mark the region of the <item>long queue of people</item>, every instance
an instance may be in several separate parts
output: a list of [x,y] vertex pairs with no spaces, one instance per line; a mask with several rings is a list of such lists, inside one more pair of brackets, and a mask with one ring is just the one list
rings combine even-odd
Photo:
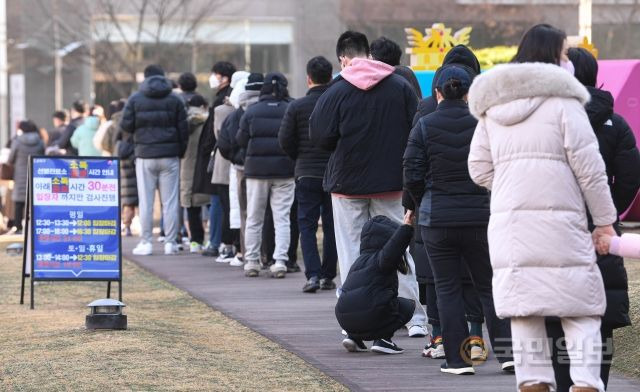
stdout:
[[[383,36],[370,44],[364,34],[348,30],[339,37],[335,51],[342,71],[334,78],[331,62],[316,56],[307,63],[307,96],[292,100],[284,74],[238,71],[230,62],[215,63],[209,83],[217,92],[211,104],[197,92],[197,81],[191,73],[182,74],[175,87],[157,64],[146,67],[141,88],[126,101],[113,102],[104,121],[97,107],[83,120],[84,104],[75,103],[71,122],[64,126],[63,114],[55,113],[58,130],[51,133],[50,153],[64,149],[82,155],[113,155],[121,157],[124,233],[131,235],[131,221],[138,207],[142,238],[132,253],[142,256],[153,254],[153,210],[156,191],[160,196],[165,255],[178,254],[186,235],[190,250],[243,269],[245,277],[257,277],[265,267],[275,279],[300,270],[296,259],[299,240],[307,279],[301,291],[335,290],[338,265],[341,277],[335,314],[346,335],[342,343],[348,352],[403,353],[391,339],[398,329],[407,327],[409,336],[428,338],[423,357],[445,360],[440,371],[456,375],[475,374],[473,363],[488,358],[481,328],[485,320],[491,346],[502,371],[515,373],[519,391],[605,391],[613,352],[613,330],[630,325],[626,274],[620,252],[619,215],[628,208],[640,187],[640,158],[633,135],[623,118],[614,113],[611,94],[596,87],[597,61],[584,49],[568,48],[565,33],[549,25],[536,25],[525,34],[513,61],[483,73],[473,52],[461,44],[450,51],[436,73],[430,96],[424,100],[414,73],[400,64],[401,47]],[[11,148],[11,160],[19,167],[22,159],[45,151],[34,124],[24,123]],[[316,238],[321,220],[323,235],[321,252]],[[428,278],[418,285],[416,270]],[[22,189],[13,195],[18,204]]]

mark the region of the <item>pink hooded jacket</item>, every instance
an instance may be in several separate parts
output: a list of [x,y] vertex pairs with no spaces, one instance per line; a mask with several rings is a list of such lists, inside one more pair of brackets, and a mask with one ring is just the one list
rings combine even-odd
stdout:
[[350,63],[350,65],[341,71],[341,76],[351,84],[362,90],[369,90],[377,85],[381,81],[393,73],[396,67],[394,67],[382,62],[363,58],[354,58]]
[[614,237],[611,239],[610,252],[611,254],[627,258],[633,258],[640,259],[640,235],[636,234],[624,234],[620,237]]

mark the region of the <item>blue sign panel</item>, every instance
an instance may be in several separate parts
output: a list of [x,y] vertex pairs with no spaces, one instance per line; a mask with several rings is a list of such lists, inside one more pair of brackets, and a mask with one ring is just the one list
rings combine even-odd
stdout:
[[68,280],[121,280],[121,274],[119,175],[119,160],[110,158],[32,157],[31,203],[32,257],[34,279],[49,280],[61,279]]

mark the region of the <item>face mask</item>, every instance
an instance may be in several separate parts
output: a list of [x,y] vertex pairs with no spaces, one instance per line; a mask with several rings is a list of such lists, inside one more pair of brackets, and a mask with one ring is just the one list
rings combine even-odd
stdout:
[[567,71],[568,72],[572,75],[576,74],[575,73],[575,69],[573,63],[570,61],[561,60],[560,65],[560,67]]
[[209,79],[209,84],[211,89],[215,90],[219,88],[220,84],[220,82],[216,75],[217,74],[212,74]]

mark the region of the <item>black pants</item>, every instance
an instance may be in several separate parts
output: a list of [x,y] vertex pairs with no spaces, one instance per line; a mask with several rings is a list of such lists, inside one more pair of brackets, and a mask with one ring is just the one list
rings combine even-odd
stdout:
[[[562,341],[564,334],[561,323],[556,319],[548,318],[546,323],[547,335],[551,340],[552,356],[552,360],[557,386],[557,392],[569,392],[573,382],[570,376],[570,364],[569,355],[563,345]],[[601,371],[601,378],[606,389],[607,387],[611,364],[614,352],[613,329],[604,325],[601,328],[601,336],[603,344]]]
[[186,207],[187,212],[187,216],[190,234],[191,236],[190,240],[199,244],[203,244],[204,238],[204,230],[202,220],[202,207]]
[[[307,279],[314,277],[332,280],[336,277],[337,256],[331,199],[331,195],[323,190],[322,178],[313,178],[303,177],[296,180],[296,196],[298,204],[298,223],[300,234],[300,241]],[[317,234],[319,217],[322,217],[323,243],[322,260],[319,253],[316,234]]]
[[[471,322],[484,323],[484,316],[481,303],[472,281],[463,276],[462,281],[462,286],[465,312],[467,321]],[[440,325],[438,305],[437,304],[437,294],[435,284],[431,283],[425,283],[425,293],[427,309],[428,323],[432,325]]]
[[22,223],[24,216],[26,202],[20,202],[16,201],[15,203],[14,201],[14,224],[16,228],[19,232],[23,230],[23,225]]
[[[272,264],[273,262],[273,255],[275,248],[275,231],[273,218],[271,209],[269,203],[267,205],[262,233],[262,244],[261,249],[262,257],[267,263]],[[297,252],[299,241],[299,235],[297,215],[297,201],[294,199],[290,214],[290,245],[288,251],[288,259],[287,266],[291,266],[297,263]]]
[[441,325],[447,363],[453,368],[470,366],[470,358],[461,356],[461,349],[469,335],[465,313],[462,278],[460,272],[466,266],[470,274],[483,307],[492,348],[500,363],[512,360],[510,321],[499,319],[496,315],[492,294],[492,268],[490,263],[486,227],[481,227],[437,228],[421,227],[422,236],[434,276]]
[[230,229],[230,209],[229,186],[218,184],[216,187],[216,193],[219,197],[223,212],[222,223],[222,228],[221,243],[228,245],[234,245],[236,249],[240,249],[240,229]]

